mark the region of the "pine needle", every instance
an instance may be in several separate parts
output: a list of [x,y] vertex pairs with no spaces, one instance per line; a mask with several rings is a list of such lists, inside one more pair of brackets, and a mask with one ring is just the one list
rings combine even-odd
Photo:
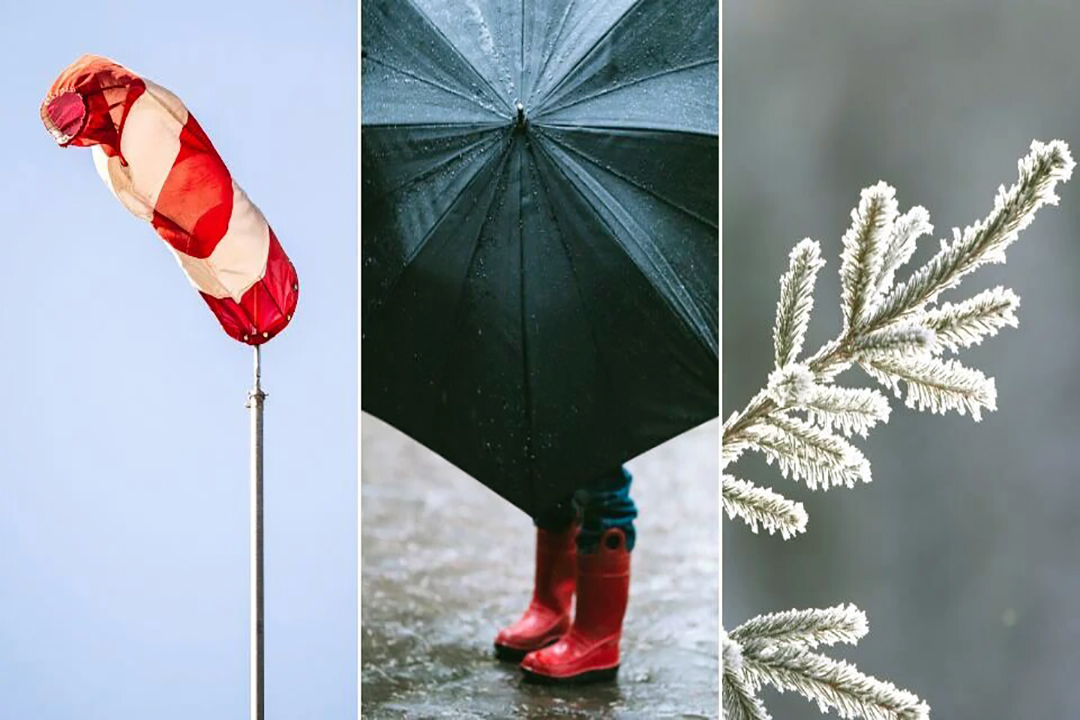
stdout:
[[758,616],[742,624],[731,633],[730,637],[742,646],[761,647],[765,644],[776,643],[812,648],[822,645],[832,645],[836,643],[856,644],[868,631],[867,617],[854,605],[848,604],[822,609],[791,610]]
[[775,461],[784,477],[790,476],[802,481],[811,489],[825,489],[841,485],[852,487],[858,482],[871,482],[870,464],[861,452],[846,440],[809,423],[781,413],[770,414],[764,423],[751,429],[747,435],[751,448],[761,452],[770,464]]
[[774,328],[774,351],[776,368],[781,368],[793,362],[801,352],[813,305],[813,294],[818,270],[826,264],[820,253],[820,245],[807,237],[791,251],[789,269],[781,278],[781,289]]
[[1018,327],[1016,313],[1020,304],[1020,298],[1010,290],[999,286],[981,293],[959,304],[946,303],[938,309],[927,311],[921,318],[922,325],[934,331],[938,350],[945,347],[954,352],[962,348],[981,343],[983,338],[996,335],[1002,327]]
[[808,518],[803,505],[787,499],[770,489],[759,487],[747,481],[725,474],[722,479],[722,503],[730,519],[738,517],[745,521],[756,535],[759,524],[771,534],[778,531],[785,540],[805,531]]
[[840,272],[842,292],[842,306],[845,332],[849,332],[859,326],[873,299],[874,283],[882,275],[882,263],[886,242],[897,214],[897,205],[894,188],[882,182],[862,191],[859,206],[851,212],[852,225],[844,236]]
[[890,683],[865,674],[849,663],[797,647],[777,645],[768,645],[756,650],[744,648],[742,675],[754,690],[768,684],[782,691],[792,690],[817,703],[822,714],[834,709],[841,718],[864,718],[868,720],[928,720],[930,707],[915,695]]
[[882,393],[874,389],[856,388],[844,388],[827,385],[818,386],[814,395],[807,404],[809,421],[827,430],[835,429],[848,436],[854,433],[866,437],[870,429],[879,423],[887,423],[891,410],[888,400]]
[[942,414],[953,409],[961,414],[969,412],[976,422],[981,421],[981,410],[996,411],[996,387],[993,379],[976,370],[965,367],[955,360],[942,360],[935,358],[907,358],[882,356],[864,362],[863,367],[870,375],[887,387],[891,387],[896,395],[900,396],[899,382],[906,383],[905,405],[910,408]]
[[895,272],[910,260],[916,249],[916,242],[919,237],[933,232],[928,211],[920,206],[916,206],[903,215],[897,218],[893,226],[891,234],[883,249],[881,267],[874,284],[875,295],[882,296],[892,289]]

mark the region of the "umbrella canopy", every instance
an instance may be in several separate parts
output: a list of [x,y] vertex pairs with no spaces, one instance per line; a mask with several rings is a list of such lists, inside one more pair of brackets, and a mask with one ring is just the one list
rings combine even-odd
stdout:
[[131,213],[152,225],[230,337],[254,346],[265,342],[283,330],[293,317],[298,297],[297,273],[265,218],[234,180],[202,128],[179,98],[161,86],[104,57],[85,55],[66,68],[52,84],[40,109],[41,119],[59,145],[91,147],[96,168],[104,183]]
[[520,0],[362,0],[362,407],[412,436],[526,511],[534,514],[621,463],[718,414],[718,3],[714,0]]

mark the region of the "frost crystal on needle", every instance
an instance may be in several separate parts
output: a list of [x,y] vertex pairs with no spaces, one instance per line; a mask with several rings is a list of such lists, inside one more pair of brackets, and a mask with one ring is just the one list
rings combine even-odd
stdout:
[[814,373],[806,365],[799,363],[793,363],[775,370],[768,375],[768,392],[770,397],[781,407],[803,406],[809,404],[816,388]]

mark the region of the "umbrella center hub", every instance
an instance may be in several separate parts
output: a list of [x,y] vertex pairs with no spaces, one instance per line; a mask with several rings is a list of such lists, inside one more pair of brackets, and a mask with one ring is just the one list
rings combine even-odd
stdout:
[[526,125],[526,118],[524,106],[519,100],[516,104],[516,114],[515,130],[518,132],[523,132]]

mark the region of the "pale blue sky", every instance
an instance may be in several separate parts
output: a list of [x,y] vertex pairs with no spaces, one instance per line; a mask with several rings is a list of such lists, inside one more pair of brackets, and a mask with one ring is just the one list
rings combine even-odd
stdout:
[[149,226],[129,215],[101,184],[87,149],[58,149],[39,121],[38,106],[56,74],[83,52],[107,55],[176,92],[195,114],[243,188],[264,211],[298,270],[302,290],[295,320],[264,352],[266,407],[267,717],[332,720],[356,717],[356,2],[243,2],[216,1],[76,3],[5,3],[0,24],[0,136],[5,146],[0,178],[0,605],[0,719],[206,720],[246,718],[248,673],[248,419],[244,405],[251,372],[251,349],[228,338]]

